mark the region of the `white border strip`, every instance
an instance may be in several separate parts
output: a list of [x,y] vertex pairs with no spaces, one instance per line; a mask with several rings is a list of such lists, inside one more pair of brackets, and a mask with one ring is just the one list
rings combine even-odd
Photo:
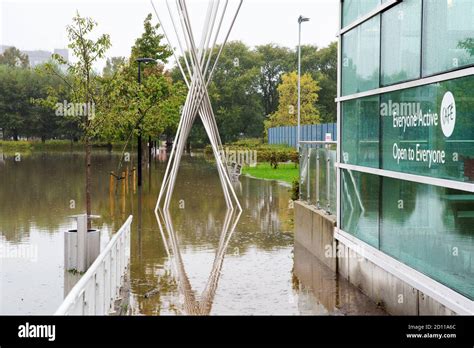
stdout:
[[366,97],[373,96],[396,91],[427,85],[435,83],[442,82],[467,76],[474,75],[474,66],[437,75],[423,78],[398,84],[390,86],[377,88],[372,90],[349,95],[343,96],[335,99],[336,102],[342,102],[355,99]]
[[474,302],[444,285],[406,265],[369,245],[349,234],[335,227],[334,238],[353,250],[362,250],[362,256],[381,268],[386,271],[432,298],[456,313],[463,315],[474,315]]
[[[373,10],[362,17],[361,17],[357,19],[353,22],[340,30],[337,35],[340,36],[374,17],[380,13],[397,4],[402,2],[404,0],[391,0],[380,5]],[[342,21],[341,19],[340,25],[342,25]]]
[[[341,97],[342,81],[342,36],[338,34],[337,41],[338,45],[337,50],[337,96],[336,100]],[[341,162],[341,155],[342,151],[341,142],[341,134],[342,136],[341,127],[342,122],[341,113],[341,102],[336,102],[337,110],[337,139],[336,160],[336,164]],[[337,219],[337,226],[341,226],[341,198],[341,191],[340,186],[341,180],[340,176],[341,170],[336,165],[336,210],[335,214]],[[342,27],[342,17],[343,5],[342,0],[340,0],[338,8],[338,27]]]
[[458,182],[451,180],[411,174],[404,173],[375,168],[366,167],[355,165],[339,163],[336,163],[335,166],[341,169],[351,170],[364,173],[376,175],[384,177],[408,181],[423,184],[432,185],[445,188],[449,188],[469,192],[474,192],[474,184],[470,183]]

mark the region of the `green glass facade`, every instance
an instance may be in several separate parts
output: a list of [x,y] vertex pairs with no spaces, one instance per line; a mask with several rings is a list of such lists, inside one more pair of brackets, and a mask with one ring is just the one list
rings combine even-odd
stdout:
[[357,93],[376,88],[379,86],[380,70],[380,18],[376,17],[353,29],[343,36],[342,43],[342,73],[344,77],[342,84],[343,95]]
[[[403,0],[378,12],[372,11],[384,2],[342,1],[342,29],[361,17],[361,23],[342,34],[341,47],[340,115],[340,161],[343,167],[339,170],[340,190],[340,221],[341,229],[386,254],[441,283],[474,301],[474,76],[470,69],[474,64],[474,0]],[[435,80],[421,80],[429,76]],[[365,97],[357,97],[363,92]]]
[[404,81],[415,79],[420,77],[421,52],[421,30],[422,0],[405,0],[400,4],[388,10],[382,14],[382,19],[381,78],[381,85],[388,85]]

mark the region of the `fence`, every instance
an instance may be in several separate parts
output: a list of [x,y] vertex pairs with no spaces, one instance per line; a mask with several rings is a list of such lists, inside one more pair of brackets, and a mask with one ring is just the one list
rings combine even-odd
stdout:
[[131,225],[133,217],[130,215],[126,221],[85,273],[68,294],[61,305],[56,311],[55,315],[107,315],[113,310],[114,300],[118,297],[125,273],[128,267],[130,258],[130,235]]
[[323,209],[329,214],[336,214],[336,199],[337,192],[336,171],[336,152],[337,142],[333,141],[328,142],[324,141],[302,141],[300,149],[300,199],[314,205],[319,209]]
[[[300,141],[326,141],[326,134],[331,133],[331,140],[337,140],[337,128],[336,123],[328,123],[330,124],[302,125],[300,128]],[[290,146],[296,147],[297,137],[297,126],[285,126],[281,127],[268,128],[268,140],[269,144],[284,144]]]

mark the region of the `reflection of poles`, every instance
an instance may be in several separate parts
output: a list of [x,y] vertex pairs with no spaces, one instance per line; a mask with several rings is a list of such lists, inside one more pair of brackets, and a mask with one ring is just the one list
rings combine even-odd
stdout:
[[133,181],[132,186],[133,184],[133,193],[136,193],[136,182],[137,184],[136,177],[136,167],[133,167],[132,179]]
[[152,182],[151,179],[152,165],[153,164],[149,163],[148,170],[148,192],[151,193]]
[[114,184],[115,174],[113,171],[110,173],[109,182],[109,192],[111,193],[115,191],[114,188]]
[[[212,305],[217,288],[225,254],[230,240],[234,232],[242,211],[227,210],[212,268],[209,278],[203,291],[197,300],[186,272],[171,218],[168,210],[163,211],[159,209],[156,216],[165,247],[169,257],[173,259],[174,270],[178,279],[178,284],[180,295],[184,297],[184,302],[183,304],[186,314],[193,315],[208,315],[212,309]],[[168,233],[168,238],[165,237],[164,232],[165,227]]]
[[129,167],[128,165],[126,166],[125,179],[124,177],[125,183],[126,192],[128,195],[129,189]]
[[122,218],[125,218],[126,202],[126,189],[125,176],[125,172],[122,172],[122,182],[121,189],[122,187],[121,196],[121,208]]
[[142,188],[138,186],[138,192],[137,201],[138,207],[137,211],[138,217],[138,225],[137,229],[138,235],[138,252],[139,260],[141,260],[142,250],[142,199]]
[[110,215],[113,219],[114,215],[115,206],[114,205],[115,201],[114,197],[115,189],[115,175],[113,171],[110,173],[109,182],[109,209]]
[[151,167],[152,157],[152,143],[151,136],[149,136],[148,139],[148,163],[149,167]]

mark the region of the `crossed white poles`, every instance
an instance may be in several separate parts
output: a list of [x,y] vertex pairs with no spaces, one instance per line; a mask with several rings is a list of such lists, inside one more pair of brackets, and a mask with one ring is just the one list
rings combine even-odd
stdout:
[[[185,102],[162,184],[155,210],[156,215],[161,208],[160,204],[164,197],[163,210],[168,210],[174,188],[180,162],[193,123],[198,113],[209,138],[217,166],[219,176],[223,190],[227,208],[232,211],[236,206],[241,212],[241,207],[231,182],[226,163],[221,155],[222,145],[215,118],[210,101],[207,89],[211,80],[224,46],[227,41],[241,7],[243,0],[240,1],[231,22],[230,26],[211,67],[211,61],[213,57],[215,48],[228,6],[230,0],[213,0],[209,1],[207,12],[204,22],[199,48],[196,46],[187,7],[186,0],[176,0],[176,8],[186,49],[184,51],[180,32],[177,27],[174,14],[168,0],[164,0],[169,14],[180,52],[177,53],[173,46],[152,0],[150,0],[181,73],[189,91]],[[184,60],[185,68],[181,63],[179,56]]]

